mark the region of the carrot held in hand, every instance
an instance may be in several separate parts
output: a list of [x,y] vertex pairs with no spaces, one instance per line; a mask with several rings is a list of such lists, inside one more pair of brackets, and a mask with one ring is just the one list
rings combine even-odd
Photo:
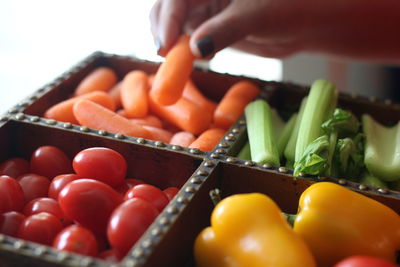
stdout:
[[219,141],[224,135],[226,131],[224,129],[216,128],[212,128],[205,131],[193,142],[189,145],[189,148],[197,148],[204,151],[210,151],[217,145]]
[[249,103],[260,93],[260,88],[252,82],[243,80],[236,83],[230,87],[221,100],[218,105],[214,113],[214,120],[215,126],[220,128],[227,129],[232,126],[244,111],[244,109],[248,103]]
[[93,102],[92,101],[83,99],[78,101],[73,107],[73,111],[76,118],[80,124],[94,129],[101,130],[105,130],[114,133],[118,133],[133,137],[152,138],[151,134],[145,129],[140,125],[134,123],[120,115]]
[[75,90],[75,94],[76,96],[95,91],[108,91],[117,83],[118,79],[116,73],[111,69],[107,67],[98,67],[86,76],[79,84]]
[[148,112],[148,89],[149,91],[148,75],[143,71],[138,70],[134,70],[126,74],[122,82],[121,89],[121,97],[122,105],[128,117],[145,117]]
[[149,101],[151,110],[154,114],[185,131],[189,132],[196,135],[201,133],[207,129],[208,129],[211,124],[212,118],[212,113],[206,110],[200,106],[184,98],[179,99],[174,105],[165,106],[160,104],[153,100],[150,94]]
[[179,98],[181,98],[184,87],[192,71],[193,65],[195,58],[190,49],[189,42],[189,35],[182,35],[174,46],[167,55],[164,62],[160,66],[154,78],[153,85],[150,92],[151,95],[156,102],[163,105],[171,105],[177,102]]
[[107,93],[100,91],[96,91],[79,96],[74,97],[58,103],[54,105],[45,111],[44,116],[46,118],[52,119],[64,122],[69,122],[75,124],[79,124],[73,113],[73,107],[76,102],[82,99],[90,100],[107,108],[113,111],[115,110],[115,104],[113,100]]
[[189,147],[189,146],[196,138],[193,134],[185,131],[182,131],[175,133],[170,140],[170,144],[173,145],[178,145],[184,147]]

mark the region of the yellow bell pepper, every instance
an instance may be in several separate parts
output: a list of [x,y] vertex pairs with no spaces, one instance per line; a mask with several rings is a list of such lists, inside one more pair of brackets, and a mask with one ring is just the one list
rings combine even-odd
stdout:
[[312,185],[303,192],[299,201],[299,210],[293,226],[294,231],[301,236],[311,250],[319,267],[332,266],[337,262],[349,256],[356,255],[367,255],[389,260],[394,262],[396,258],[396,253],[400,248],[400,218],[398,214],[388,207],[370,198],[339,185],[328,182],[320,182]]
[[252,193],[250,194],[241,194],[233,195],[224,199],[218,203],[212,213],[211,220],[211,226],[203,230],[196,239],[194,247],[194,253],[197,266],[218,267],[239,266],[248,267],[258,266],[266,267],[271,266],[275,267],[298,266],[312,267],[316,265],[312,255],[303,240],[296,235],[291,227],[287,222],[278,206],[268,196],[258,193]]

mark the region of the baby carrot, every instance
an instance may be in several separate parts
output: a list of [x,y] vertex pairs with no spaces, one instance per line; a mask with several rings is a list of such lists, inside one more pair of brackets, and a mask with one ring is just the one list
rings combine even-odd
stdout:
[[151,139],[157,141],[161,141],[165,143],[169,143],[171,138],[173,134],[170,132],[164,129],[157,127],[150,126],[146,125],[143,125],[143,129],[144,128],[148,131],[149,131],[152,137],[148,139]]
[[122,105],[124,109],[129,117],[145,117],[148,112],[148,101],[147,99],[149,86],[148,81],[148,75],[144,71],[138,70],[134,70],[126,74],[122,82],[121,89],[121,97]]
[[182,35],[174,46],[167,55],[164,62],[160,66],[155,75],[152,87],[150,93],[156,102],[163,105],[171,105],[177,102],[181,96],[185,85],[192,71],[193,65],[195,58],[191,52],[189,45],[189,35]]
[[44,112],[44,117],[47,118],[52,119],[64,122],[69,122],[75,124],[79,124],[73,113],[73,105],[81,99],[85,99],[90,100],[107,108],[111,110],[115,110],[115,104],[113,100],[107,93],[100,91],[95,91],[83,95],[74,97],[58,103],[52,106]]
[[86,76],[79,84],[75,90],[75,94],[76,96],[95,91],[108,91],[116,84],[118,79],[116,73],[111,69],[107,67],[98,67]]
[[116,109],[118,109],[122,106],[121,99],[121,89],[122,81],[120,81],[111,88],[108,92],[108,93],[113,99],[114,100]]
[[170,140],[169,144],[170,143],[172,145],[178,145],[184,147],[189,147],[189,146],[196,138],[193,134],[185,131],[181,131],[176,133],[175,133]]
[[208,110],[213,113],[215,111],[217,104],[203,95],[199,89],[196,86],[190,78],[185,85],[183,93],[183,97],[189,100],[194,103],[198,104],[202,106]]
[[179,99],[175,104],[167,106],[162,105],[158,103],[150,96],[149,98],[150,108],[153,113],[163,119],[178,127],[182,130],[184,130],[196,135],[201,133],[210,127],[212,119],[212,113],[206,110],[200,106],[184,98]]
[[243,80],[236,83],[230,87],[221,100],[217,106],[214,115],[214,122],[216,126],[220,128],[227,129],[233,125],[243,112],[245,107],[249,103],[259,94],[260,90],[258,86],[251,82]]
[[152,115],[147,115],[146,117],[142,118],[130,118],[130,121],[134,122],[141,125],[151,126],[161,128],[163,128],[163,124],[161,120],[157,117]]
[[150,133],[140,125],[136,124],[132,122],[128,119],[124,117],[89,100],[82,99],[75,103],[73,107],[73,111],[76,118],[80,124],[94,129],[101,130],[105,130],[114,133],[118,133],[123,134],[128,136],[148,138],[152,137]]
[[225,133],[225,129],[217,128],[213,128],[205,131],[199,136],[198,136],[196,140],[192,142],[189,146],[189,148],[197,148],[204,151],[210,151],[218,144],[219,140],[223,137]]

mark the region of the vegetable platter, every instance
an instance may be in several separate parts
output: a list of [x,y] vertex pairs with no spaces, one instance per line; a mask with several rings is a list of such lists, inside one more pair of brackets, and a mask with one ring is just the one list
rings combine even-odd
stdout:
[[[302,174],[294,176],[292,170],[284,165],[258,162],[237,156],[248,141],[247,123],[243,103],[237,105],[240,109],[230,111],[236,114],[232,123],[220,122],[212,117],[208,125],[200,130],[180,125],[175,119],[169,119],[158,134],[137,136],[127,132],[114,132],[109,123],[93,125],[93,120],[86,120],[88,125],[79,121],[58,120],[46,113],[57,104],[72,98],[81,82],[98,68],[113,69],[115,82],[122,81],[128,83],[144,74],[149,76],[157,73],[161,63],[151,62],[131,57],[95,52],[54,80],[20,102],[0,117],[0,163],[12,158],[23,158],[29,161],[38,148],[44,146],[54,146],[62,150],[71,161],[83,150],[95,147],[101,147],[111,149],[122,155],[126,162],[125,178],[134,178],[163,190],[172,187],[180,189],[160,210],[138,239],[123,257],[111,263],[104,258],[67,251],[21,238],[0,234],[0,265],[19,266],[131,266],[195,266],[193,248],[195,240],[199,233],[210,224],[210,217],[214,206],[208,193],[215,188],[221,189],[221,197],[242,193],[258,192],[268,195],[286,213],[296,213],[301,194],[313,184],[323,181],[328,181],[348,188],[380,202],[400,213],[400,193],[395,190],[367,185],[341,177]],[[245,81],[250,83],[257,88],[256,94],[247,100],[264,100],[284,118],[288,118],[299,109],[303,98],[308,95],[311,87],[287,83],[261,80],[247,77],[218,73],[199,67],[195,64],[189,75],[192,82],[209,102],[210,109],[221,103],[231,88]],[[400,106],[389,101],[339,93],[337,103],[338,107],[349,110],[359,119],[364,114],[369,114],[380,123],[394,126],[400,119]],[[217,139],[211,147],[186,145],[171,142],[171,135],[183,129],[197,138],[208,129],[221,128]],[[123,109],[132,114],[138,111],[126,102]],[[126,122],[126,113],[121,121],[121,125]],[[163,124],[166,118],[161,116]]]

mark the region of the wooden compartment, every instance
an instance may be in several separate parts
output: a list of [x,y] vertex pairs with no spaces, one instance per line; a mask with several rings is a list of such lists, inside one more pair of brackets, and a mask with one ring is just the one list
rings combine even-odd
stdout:
[[[194,239],[201,230],[208,225],[213,205],[209,196],[209,190],[216,188],[220,188],[223,197],[236,193],[257,192],[265,193],[275,200],[285,212],[295,212],[297,208],[298,198],[305,189],[313,183],[321,181],[329,181],[340,184],[367,195],[387,205],[400,214],[400,192],[369,187],[341,179],[322,177],[293,177],[291,172],[283,167],[273,167],[239,159],[235,156],[246,140],[246,123],[243,116],[230,128],[214,149],[210,152],[188,149],[145,139],[130,137],[56,121],[44,119],[43,114],[47,108],[69,97],[82,79],[95,68],[101,66],[108,66],[115,70],[120,79],[131,70],[137,69],[152,73],[157,70],[159,63],[97,52],[85,59],[56,79],[19,103],[0,119],[0,161],[15,156],[29,158],[32,152],[40,145],[54,145],[60,147],[71,157],[84,148],[96,146],[104,146],[117,150],[128,160],[128,175],[162,188],[173,186],[181,188],[178,194],[170,203],[122,261],[120,266],[194,266],[192,251]],[[300,101],[308,92],[309,88],[288,83],[272,82],[231,75],[195,68],[191,77],[205,95],[218,102],[232,84],[243,79],[250,79],[262,88],[261,97],[267,99],[271,105],[281,111],[292,112],[298,109]],[[109,263],[93,258],[57,251],[47,247],[5,236],[0,234],[0,265],[25,266],[29,265],[40,266],[68,265],[73,266],[108,266]],[[368,112],[379,121],[390,125],[400,120],[400,106],[384,101],[345,94],[339,94],[339,107],[351,109],[357,116]]]
[[[92,147],[106,147],[116,150],[124,156],[128,164],[127,177],[140,179],[146,183],[154,185],[162,189],[172,186],[180,188],[185,184],[202,162],[201,158],[187,155],[182,153],[161,149],[143,144],[135,144],[97,135],[86,134],[44,125],[39,122],[35,123],[30,122],[31,117],[25,115],[23,119],[5,121],[0,128],[0,162],[12,157],[21,157],[29,160],[34,150],[43,145],[53,145],[63,150],[71,160],[81,149]],[[85,261],[97,266],[108,266],[109,263],[92,258],[58,251],[42,245],[6,236],[0,234],[0,266],[39,266],[66,265],[79,265]]]

